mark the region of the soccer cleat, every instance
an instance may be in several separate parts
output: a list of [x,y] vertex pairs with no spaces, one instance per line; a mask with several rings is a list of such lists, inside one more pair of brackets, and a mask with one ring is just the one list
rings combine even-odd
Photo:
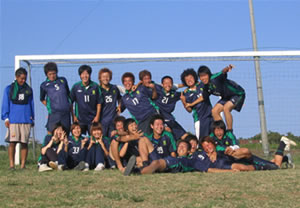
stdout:
[[47,164],[41,164],[39,167],[38,171],[41,172],[49,171],[54,170],[52,168],[47,166]]
[[80,171],[84,170],[86,166],[85,167],[85,163],[86,162],[83,161],[79,162],[79,163],[75,168],[74,166],[74,170],[76,170]]
[[95,171],[101,171],[105,169],[105,167],[103,163],[99,163],[94,170]]
[[49,164],[49,165],[53,170],[57,170],[58,169],[58,165],[57,162],[50,161]]
[[290,151],[290,145],[295,146],[297,145],[294,141],[284,136],[282,136],[280,141],[284,142],[286,145],[284,150],[286,151]]
[[124,172],[124,176],[129,176],[131,173],[136,163],[136,156],[134,155],[132,155],[129,160]]

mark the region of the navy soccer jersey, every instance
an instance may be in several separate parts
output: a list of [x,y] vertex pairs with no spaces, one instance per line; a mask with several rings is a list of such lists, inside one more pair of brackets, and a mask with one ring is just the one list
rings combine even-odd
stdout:
[[203,172],[207,172],[207,171],[210,167],[212,164],[212,163],[207,155],[204,151],[195,151],[191,156],[186,159],[182,160],[182,163],[186,166],[192,168],[194,169],[192,170]]
[[152,143],[154,148],[161,157],[162,158],[166,157],[171,155],[172,152],[176,152],[176,143],[174,139],[172,134],[170,132],[164,131],[159,139],[155,139],[152,134],[148,136],[149,139]]
[[108,90],[107,90],[101,87],[101,90],[103,102],[101,108],[101,113],[100,120],[101,124],[108,124],[112,123],[117,114],[116,109],[118,102],[121,98],[120,92],[117,86],[115,85],[111,85],[110,83],[109,88]]
[[46,100],[47,104],[47,109],[49,114],[56,112],[69,112],[71,103],[69,97],[70,92],[69,89],[67,81],[64,77],[58,77],[55,81],[51,81],[48,79],[41,84],[40,87],[40,100],[42,101]]
[[184,94],[187,103],[191,103],[198,99],[201,96],[205,99],[201,102],[197,104],[192,107],[194,122],[211,117],[211,113],[212,107],[209,97],[208,98],[207,93],[203,93],[203,89],[204,85],[200,83],[201,84],[196,84],[196,90],[194,90],[188,89]]
[[[77,140],[72,136],[71,135],[68,139],[69,142],[68,147],[68,156],[72,158],[75,161],[79,161],[80,155],[79,156],[81,149],[82,151],[82,142],[81,142],[84,138],[80,136],[78,140]],[[87,143],[84,145],[87,146]]]
[[243,88],[232,80],[227,79],[227,73],[223,73],[221,70],[221,72],[214,74],[211,76],[210,81],[209,83],[205,85],[205,88],[209,94],[212,94],[217,96],[221,96],[222,98],[229,99],[233,96],[238,96],[245,95],[245,92]]
[[89,85],[85,86],[80,82],[75,83],[72,88],[70,93],[72,102],[75,102],[75,114],[78,119],[80,124],[87,125],[89,125],[91,122],[95,117],[97,113],[97,105],[102,103],[102,100],[100,96],[101,94],[100,88],[98,84],[92,81],[90,81]]
[[[42,148],[48,145],[48,144],[51,140],[52,136],[53,135],[49,134],[45,136],[43,144],[42,143]],[[52,149],[56,152],[60,143],[61,142],[57,143],[53,142],[51,148]]]
[[122,112],[126,108],[127,108],[133,118],[138,122],[144,121],[146,119],[157,112],[151,103],[152,92],[144,86],[140,85],[135,91],[127,92],[122,96],[121,102]]
[[221,140],[217,138],[214,134],[215,133],[211,133],[210,136],[211,137],[213,138],[216,143],[216,151],[225,151],[226,148],[230,146],[239,145],[239,143],[236,138],[234,134],[233,135],[232,131],[226,131],[226,132],[222,139]]
[[180,98],[181,93],[174,90],[169,91],[171,92],[166,93],[162,86],[155,84],[157,85],[155,85],[158,97],[157,98],[154,102],[155,102],[156,106],[158,106],[160,113],[164,118],[166,120],[175,120],[172,114],[170,114],[174,111],[176,104],[176,102],[181,99]]

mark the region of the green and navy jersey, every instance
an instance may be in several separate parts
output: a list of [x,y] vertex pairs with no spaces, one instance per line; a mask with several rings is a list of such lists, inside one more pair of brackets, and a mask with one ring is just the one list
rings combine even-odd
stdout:
[[152,134],[148,136],[147,136],[152,143],[154,148],[161,157],[162,158],[169,156],[172,152],[176,152],[176,144],[175,140],[170,132],[164,131],[163,132],[160,138],[159,139],[155,139]]
[[124,111],[126,107],[127,109],[133,118],[138,122],[140,122],[144,120],[150,116],[156,113],[156,111],[154,107],[151,103],[152,92],[144,86],[140,85],[135,91],[128,92],[128,91],[123,95],[121,101],[121,105],[122,111]]
[[40,87],[40,100],[42,101],[46,100],[48,113],[50,114],[56,112],[69,112],[70,110],[71,103],[70,98],[70,93],[67,81],[64,77],[58,77],[55,81],[51,81],[48,79],[41,84]]
[[181,163],[185,166],[190,168],[194,170],[194,171],[207,172],[207,171],[210,167],[212,164],[212,163],[207,155],[204,151],[197,151],[192,154],[192,155],[185,159],[182,159]]
[[188,88],[186,92],[184,94],[187,103],[191,103],[198,99],[198,98],[202,96],[204,100],[201,102],[193,106],[192,109],[193,114],[194,122],[196,122],[202,119],[207,119],[205,118],[211,117],[211,113],[212,107],[209,97],[208,98],[207,93],[205,94],[203,94],[203,88],[204,86],[201,82],[200,84],[196,84],[196,90],[192,90]]
[[[48,144],[51,140],[53,135],[49,134],[47,134],[44,139],[42,146],[42,148],[48,145]],[[60,143],[60,142],[57,143],[53,142],[51,147],[50,148],[54,150],[56,152]]]
[[[80,142],[84,139],[81,135],[77,141],[73,136],[69,136],[68,141],[69,141],[68,148],[68,157],[71,157],[74,161],[78,161],[79,159],[79,154],[82,149],[81,146],[82,142]],[[87,146],[87,143],[84,145]]]
[[214,74],[211,76],[210,81],[209,83],[205,85],[205,90],[210,94],[212,94],[217,96],[221,96],[222,98],[229,99],[233,96],[237,95],[238,96],[244,95],[245,93],[244,89],[239,85],[233,81],[228,79],[227,78],[227,73],[223,73],[221,70],[221,72]]
[[108,124],[112,123],[114,119],[117,115],[116,109],[118,104],[118,102],[121,98],[120,92],[117,86],[115,85],[110,84],[108,90],[104,89],[105,88],[99,87],[101,88],[102,98],[103,102],[101,108],[100,121],[103,125],[103,123]]
[[221,140],[217,138],[214,134],[213,132],[212,134],[211,132],[210,137],[212,137],[216,143],[216,151],[225,151],[226,148],[230,146],[239,145],[239,144],[235,136],[232,132],[233,131],[226,131],[226,132]]
[[174,111],[176,104],[177,101],[181,99],[180,98],[181,93],[174,90],[169,91],[171,92],[166,93],[162,86],[155,84],[157,85],[155,85],[158,97],[154,101],[156,105],[157,106],[158,106],[160,114],[164,117],[165,120],[175,120],[172,114],[173,110]]
[[85,86],[80,82],[75,83],[72,88],[71,91],[70,95],[72,102],[75,102],[75,114],[81,124],[87,125],[91,123],[91,122],[95,117],[97,113],[97,105],[102,103],[101,94],[100,88],[98,84],[92,81],[90,81],[89,85]]

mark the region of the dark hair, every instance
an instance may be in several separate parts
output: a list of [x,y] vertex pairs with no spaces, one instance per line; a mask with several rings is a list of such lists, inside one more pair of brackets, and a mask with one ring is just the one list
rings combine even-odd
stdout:
[[191,134],[188,134],[185,138],[184,140],[188,142],[192,141],[193,140],[197,142],[198,145],[198,139],[195,135]]
[[124,130],[127,131],[128,131],[128,126],[132,123],[136,123],[136,121],[134,119],[130,118],[129,118],[125,120],[124,123]]
[[212,75],[212,74],[210,70],[207,66],[203,65],[199,67],[198,72],[198,76],[200,76],[200,74],[208,74],[210,79]]
[[23,73],[27,78],[27,72],[25,68],[21,67],[19,68],[15,71],[15,76],[18,77],[22,75]]
[[55,124],[51,133],[53,136],[55,131],[55,130],[60,127],[62,128],[64,132],[67,132],[66,127],[65,129],[65,125],[64,127],[61,122],[59,122]]
[[147,70],[143,70],[139,72],[139,79],[142,81],[143,78],[148,75],[148,77],[149,75],[151,80],[152,78],[151,72],[150,72]]
[[121,81],[122,79],[122,83],[124,83],[124,79],[128,77],[130,77],[132,79],[133,83],[135,82],[135,78],[133,74],[130,72],[125,72],[122,76]]
[[162,120],[164,124],[164,119],[160,114],[156,114],[152,116],[150,120],[149,124],[152,125],[154,124],[155,120]]
[[205,137],[201,137],[199,141],[199,143],[201,146],[202,148],[202,144],[205,142],[211,143],[215,145],[213,146],[216,146],[216,141],[215,143],[214,139],[209,136],[203,136]]
[[122,122],[124,126],[124,123],[126,119],[124,116],[117,116],[114,120],[114,124],[115,126],[117,122]]
[[95,122],[93,123],[92,124],[90,128],[90,134],[92,137],[92,132],[96,130],[101,130],[102,133],[102,126],[100,122]]
[[216,120],[218,121],[213,121],[211,125],[211,132],[214,133],[214,131],[216,128],[220,128],[224,130],[224,135],[226,131],[226,126],[223,120]]
[[161,82],[162,84],[165,79],[170,79],[172,82],[173,84],[173,78],[172,77],[167,75],[167,76],[162,77],[161,80]]
[[81,75],[84,71],[88,71],[87,72],[90,76],[92,72],[92,68],[88,65],[81,65],[78,70],[79,75]]
[[74,130],[76,126],[79,126],[80,128],[80,124],[78,122],[74,122],[71,126],[70,129],[72,134],[73,128]]
[[192,150],[191,149],[191,145],[188,141],[184,140],[178,140],[177,143],[177,149],[180,143],[186,143],[188,147],[188,151]]
[[197,75],[194,69],[193,68],[189,68],[185,70],[184,70],[182,74],[181,75],[181,80],[184,85],[184,86],[188,86],[187,85],[185,81],[185,77],[189,75],[192,75],[194,77],[195,83],[196,84],[198,80],[198,79]]
[[55,71],[57,74],[58,70],[57,65],[55,62],[48,62],[48,63],[44,65],[44,72],[47,77],[47,73],[51,71]]
[[109,73],[110,79],[111,82],[112,78],[112,71],[110,69],[106,68],[102,68],[99,72],[98,74],[98,78],[100,82],[100,78],[103,73]]

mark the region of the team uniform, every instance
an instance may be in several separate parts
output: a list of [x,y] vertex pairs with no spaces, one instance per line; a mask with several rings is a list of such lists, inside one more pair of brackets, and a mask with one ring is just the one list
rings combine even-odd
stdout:
[[[102,163],[103,165],[105,164],[104,153],[104,152],[100,144],[97,140],[96,143],[93,144],[89,150],[87,150],[86,161],[89,165],[90,170],[91,169],[94,169],[98,164]],[[91,135],[90,140],[95,140]]]
[[159,139],[155,139],[152,134],[148,136],[147,136],[153,145],[154,149],[149,155],[150,162],[154,160],[156,160],[170,156],[172,152],[176,152],[176,143],[174,139],[172,134],[170,132],[164,131]]
[[[105,156],[105,166],[108,168],[112,168],[116,167],[116,164],[114,160],[112,160],[112,158],[108,155],[109,156]],[[109,152],[112,138],[104,136],[103,137],[102,139],[104,144],[107,151]]]
[[224,152],[227,147],[231,147],[233,149],[238,149],[239,147],[239,143],[235,136],[232,132],[233,131],[226,131],[226,132],[221,140],[216,137],[214,133],[212,133],[211,132],[210,137],[212,137],[216,143],[216,151],[220,151]]
[[170,92],[166,93],[162,86],[155,84],[157,85],[155,85],[158,97],[154,101],[155,105],[158,107],[160,115],[162,115],[167,126],[171,128],[173,134],[177,142],[186,132],[180,124],[176,121],[174,116],[172,114],[175,108],[176,102],[181,99],[180,98],[181,93],[176,91],[172,89]]
[[227,78],[227,73],[223,73],[222,71],[220,72],[212,75],[209,83],[205,85],[205,90],[210,94],[216,95],[217,96],[221,96],[221,99],[217,102],[223,105],[227,102],[230,101],[235,105],[235,110],[239,112],[241,109],[243,105],[245,98],[245,90],[239,85],[233,81],[228,79]]
[[88,144],[85,144],[85,146],[86,147],[82,148],[82,143],[81,143],[84,138],[81,135],[77,141],[73,136],[69,136],[68,140],[69,142],[68,146],[67,163],[67,167],[70,169],[72,169],[78,165],[81,161],[85,161],[86,157],[87,149]]
[[188,157],[184,156],[178,157],[175,157],[169,156],[162,159],[165,160],[166,164],[166,170],[165,168],[164,172],[178,173],[179,172],[183,173],[186,172],[190,172],[194,170],[192,167],[188,166],[188,163],[185,161],[188,161]]
[[60,122],[67,130],[68,133],[70,130],[71,121],[70,116],[71,103],[70,96],[70,91],[69,89],[67,80],[63,77],[58,77],[55,81],[51,81],[47,78],[40,86],[40,101],[42,101],[46,100],[46,105],[48,112],[48,120],[46,126],[47,130],[51,133],[56,123]]
[[151,134],[151,129],[149,123],[151,119],[152,115],[157,114],[156,110],[151,103],[152,92],[144,86],[140,85],[135,91],[130,92],[126,91],[126,92],[122,97],[121,101],[121,105],[122,111],[124,111],[126,107],[127,108],[133,119],[137,122],[138,126],[138,128],[147,134]]
[[193,154],[186,158],[182,160],[182,164],[185,166],[189,167],[191,171],[207,172],[207,171],[210,167],[212,164],[212,163],[207,155],[204,151],[197,150],[197,151],[193,153]]
[[[57,155],[57,150],[59,146],[60,143],[57,143],[53,142],[51,147],[47,149],[47,150],[45,154],[40,156],[39,160],[39,164],[47,164],[51,161],[54,162],[58,162],[59,165],[64,165],[66,164],[66,160],[67,154],[64,150],[64,146],[61,150]],[[44,141],[42,145],[42,148],[48,145],[49,141],[50,142],[53,135],[49,134],[45,136]]]
[[10,123],[9,128],[9,137],[7,142],[15,142],[28,143],[30,133],[30,129],[34,119],[34,106],[33,93],[31,88],[25,83],[21,86],[18,85],[17,81],[14,81],[11,85],[7,86],[4,91],[2,105],[2,111],[1,116],[2,120],[9,120]]
[[115,85],[110,84],[109,86],[109,90],[107,90],[101,87],[101,90],[103,101],[101,108],[100,121],[102,125],[103,135],[106,136],[110,137],[110,134],[113,129],[114,131],[114,126],[113,122],[115,118],[117,115],[116,107],[117,107],[118,102],[121,98],[120,92],[117,86]]
[[205,99],[201,102],[193,106],[192,109],[195,126],[195,132],[198,139],[204,136],[208,136],[210,132],[210,128],[212,120],[211,109],[212,111],[212,106],[209,97],[207,93],[203,93],[203,89],[204,85],[202,83],[198,84],[197,82],[196,86],[196,90],[192,90],[188,88],[186,92],[184,92],[184,95],[187,103],[191,103],[198,99],[201,96]]
[[91,124],[97,113],[97,105],[102,103],[101,94],[101,92],[98,84],[92,81],[90,81],[89,85],[85,86],[80,82],[75,83],[72,88],[71,91],[70,95],[72,102],[75,102],[75,114],[79,121],[80,126],[83,134],[85,134],[87,130],[89,133],[89,131]]

